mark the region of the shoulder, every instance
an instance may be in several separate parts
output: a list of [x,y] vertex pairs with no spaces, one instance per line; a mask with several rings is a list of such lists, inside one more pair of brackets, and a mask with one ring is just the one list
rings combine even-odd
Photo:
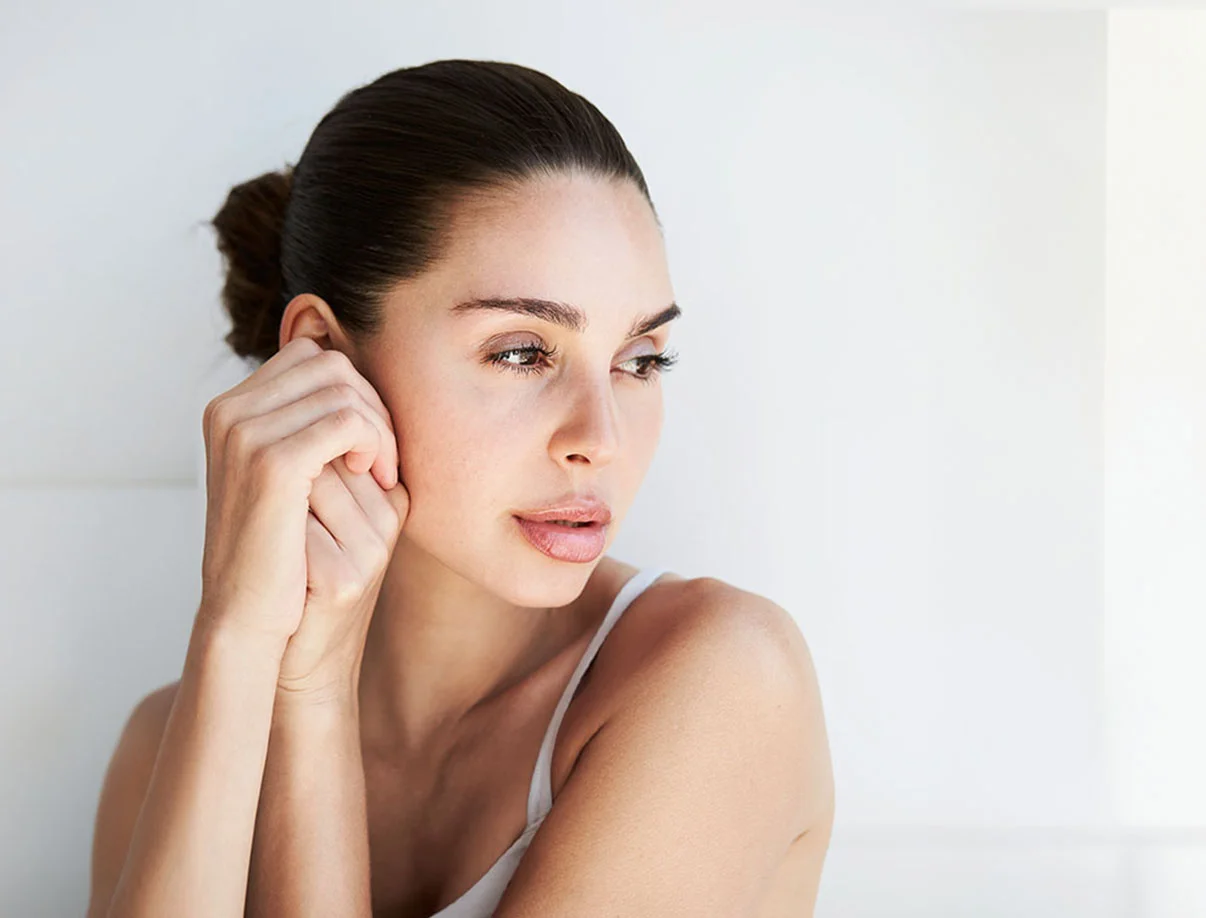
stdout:
[[156,689],[138,700],[126,718],[107,769],[101,800],[101,816],[106,815],[105,806],[128,802],[126,798],[137,795],[141,803],[141,795],[149,778],[170,711],[179,685],[178,680]]
[[136,729],[145,729],[163,726],[170,711],[179,687],[179,679],[151,691],[139,700],[132,710],[128,723]]
[[712,577],[660,581],[648,591],[648,604],[638,609],[634,600],[630,622],[623,616],[615,628],[628,627],[615,648],[620,676],[609,680],[614,692],[603,724],[645,718],[651,730],[672,730],[685,723],[707,724],[716,731],[709,739],[722,745],[752,744],[784,758],[783,789],[798,808],[801,831],[824,817],[833,804],[832,768],[819,686],[810,648],[793,615],[771,599]]
[[[684,581],[677,600],[681,605],[680,614],[674,618],[674,626],[686,654],[718,655],[718,661],[730,660],[732,666],[750,673],[751,664],[767,678],[798,676],[812,665],[809,648],[793,616],[775,602],[759,594],[736,587],[718,579],[710,577]],[[744,660],[737,650],[753,655]]]
[[123,865],[139,812],[149,784],[160,744],[179,683],[173,682],[148,693],[135,704],[126,718],[105,773],[96,812],[91,858],[91,884],[89,916],[105,914]]
[[115,753],[114,762],[120,762],[119,754],[124,755],[127,763],[149,757],[153,760],[157,752],[179,685],[178,680],[153,690],[141,698],[133,707],[125,722]]
[[792,614],[767,597],[737,587],[714,577],[668,579],[657,583],[635,602],[617,625],[617,650],[633,651],[629,645],[639,642],[643,652],[626,654],[629,681],[657,683],[661,688],[676,679],[694,679],[706,673],[740,680],[752,688],[770,692],[807,691],[815,686],[815,672],[809,646]]
[[584,743],[495,914],[505,918],[566,912],[586,900],[600,912],[644,914],[750,914],[795,842],[810,831],[819,844],[833,806],[832,777],[823,718],[809,649],[792,616],[775,602],[712,578],[661,580],[633,601],[599,651],[609,649],[611,674],[598,684],[598,697],[607,699],[607,714]]
[[150,692],[138,701],[127,716],[116,745],[106,777],[107,787],[114,784],[127,785],[144,772],[148,773],[156,755],[180,682],[175,681]]

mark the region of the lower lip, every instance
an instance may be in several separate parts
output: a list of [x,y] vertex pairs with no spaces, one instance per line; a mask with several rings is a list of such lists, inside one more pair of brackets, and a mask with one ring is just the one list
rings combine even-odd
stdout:
[[604,547],[607,526],[597,523],[584,527],[569,527],[549,522],[536,522],[516,516],[516,521],[527,540],[544,554],[557,560],[580,563],[591,562],[600,556]]

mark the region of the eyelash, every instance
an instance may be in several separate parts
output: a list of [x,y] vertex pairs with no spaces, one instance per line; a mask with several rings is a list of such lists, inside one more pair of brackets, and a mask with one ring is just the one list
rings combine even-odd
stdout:
[[[487,361],[491,364],[504,366],[522,375],[542,372],[542,367],[535,365],[522,365],[510,363],[503,359],[507,355],[518,353],[536,353],[546,362],[560,353],[556,347],[548,349],[537,346],[526,346],[517,348],[511,348],[489,355]],[[624,362],[640,361],[642,367],[648,370],[644,375],[633,373],[628,374],[644,383],[650,384],[662,373],[669,370],[678,360],[677,352],[663,351],[653,355],[640,355]]]

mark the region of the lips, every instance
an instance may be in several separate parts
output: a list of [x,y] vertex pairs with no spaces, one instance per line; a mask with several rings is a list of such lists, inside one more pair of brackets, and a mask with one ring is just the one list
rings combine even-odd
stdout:
[[[594,523],[601,526],[609,524],[611,517],[610,509],[604,501],[592,495],[585,495],[570,498],[542,508],[532,510],[516,511],[514,515],[522,519],[534,522],[545,523],[557,521],[571,522]],[[569,529],[573,527],[562,527]]]
[[[611,521],[611,513],[607,503],[592,494],[570,494],[559,500],[536,509],[516,511],[513,515],[527,541],[547,556],[557,560],[581,563],[593,561],[602,553],[607,538],[607,528]],[[572,523],[583,525],[566,525]]]
[[550,521],[535,521],[515,515],[515,519],[522,533],[529,543],[547,556],[556,560],[578,563],[589,563],[601,555],[606,541],[607,524],[596,522],[577,527]]

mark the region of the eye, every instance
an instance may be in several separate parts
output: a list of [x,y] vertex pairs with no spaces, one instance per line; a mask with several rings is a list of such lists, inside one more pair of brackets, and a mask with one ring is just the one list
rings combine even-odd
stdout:
[[491,354],[486,358],[490,364],[504,366],[523,375],[542,372],[543,366],[531,363],[513,363],[508,360],[509,355],[532,355],[539,359],[540,363],[546,365],[558,352],[556,348],[548,349],[533,345],[523,347],[511,348]]
[[[534,345],[516,348],[511,348],[488,355],[487,362],[493,365],[500,365],[523,375],[543,372],[560,352],[555,348],[545,348]],[[636,363],[639,370],[627,374],[645,383],[650,383],[661,373],[670,369],[678,361],[678,353],[670,351],[664,351],[659,353],[635,356],[621,365]],[[535,358],[536,363],[515,363],[510,360],[511,355],[528,355],[529,359]]]
[[670,369],[678,360],[677,352],[663,351],[658,353],[631,358],[627,363],[637,363],[641,371],[631,375],[644,382],[651,382],[660,374]]

